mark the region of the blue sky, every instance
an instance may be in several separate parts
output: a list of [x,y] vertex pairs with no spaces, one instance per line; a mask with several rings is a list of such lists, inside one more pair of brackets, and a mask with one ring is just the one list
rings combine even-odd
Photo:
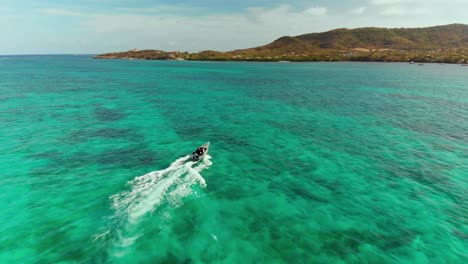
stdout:
[[162,1],[150,0],[44,0],[40,1],[24,0],[0,0],[0,54],[97,53],[124,50],[131,48],[198,51],[207,49],[226,50],[249,47],[266,44],[281,36],[324,31],[336,28],[351,28],[368,26],[391,27],[419,27],[455,23],[468,23],[468,0],[330,0],[302,0],[294,1],[272,0],[246,0],[228,1],[206,0],[166,0]]

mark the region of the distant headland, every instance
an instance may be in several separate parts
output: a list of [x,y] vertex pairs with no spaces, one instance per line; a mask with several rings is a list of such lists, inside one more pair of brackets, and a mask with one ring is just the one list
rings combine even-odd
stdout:
[[372,27],[352,29],[336,29],[321,33],[313,33],[290,37],[284,36],[266,45],[253,48],[236,50],[226,52],[214,51],[205,51],[194,53],[175,51],[170,52],[158,50],[139,50],[135,49],[123,52],[108,53],[95,56],[96,59],[162,60],[230,61],[269,61],[273,62],[286,61],[302,62],[317,61],[365,61],[388,62],[412,62],[453,63],[463,64],[468,62],[468,25],[462,24],[447,25],[422,28],[380,28]]

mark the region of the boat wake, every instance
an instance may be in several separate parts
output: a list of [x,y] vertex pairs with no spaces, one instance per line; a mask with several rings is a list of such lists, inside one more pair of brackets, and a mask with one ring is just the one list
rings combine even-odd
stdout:
[[[203,188],[207,185],[200,172],[212,165],[211,156],[207,155],[201,162],[195,164],[191,161],[187,162],[189,156],[182,157],[173,162],[168,168],[161,170],[151,172],[142,176],[137,177],[127,183],[130,190],[111,196],[112,206],[115,212],[113,216],[115,225],[114,227],[101,234],[95,236],[95,240],[104,240],[112,243],[112,255],[117,256],[125,255],[126,249],[135,243],[143,234],[140,223],[156,212],[160,206],[175,208],[181,206],[183,198],[193,193],[193,187],[197,185]],[[158,212],[162,218],[166,217],[164,212]]]

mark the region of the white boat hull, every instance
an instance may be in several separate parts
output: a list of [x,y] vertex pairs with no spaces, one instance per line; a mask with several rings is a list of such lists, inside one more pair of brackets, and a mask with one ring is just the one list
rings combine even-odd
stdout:
[[[199,147],[201,148],[205,149],[204,150],[202,155],[197,154],[196,151],[193,152],[191,158],[191,160],[195,163],[203,159],[207,154],[209,150],[210,142],[207,142],[207,143]],[[197,149],[198,151],[198,148]]]

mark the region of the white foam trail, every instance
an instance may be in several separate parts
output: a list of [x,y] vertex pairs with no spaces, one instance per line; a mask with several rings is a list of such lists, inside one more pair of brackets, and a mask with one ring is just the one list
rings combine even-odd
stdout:
[[111,197],[112,202],[112,206],[116,211],[116,215],[121,216],[124,214],[128,216],[129,220],[133,222],[143,215],[155,209],[159,205],[163,198],[165,193],[170,186],[174,184],[175,180],[183,174],[183,164],[190,156],[182,157],[175,161],[166,169],[158,171],[154,171],[142,176],[137,177],[126,184],[132,187],[130,191],[118,194]]
[[[131,189],[122,193],[111,196],[112,204],[116,214],[113,217],[117,219],[119,223],[116,232],[117,237],[114,241],[114,250],[112,250],[113,255],[117,257],[125,255],[126,249],[132,245],[143,235],[139,230],[138,224],[144,219],[144,216],[155,212],[160,205],[165,202],[174,207],[182,206],[183,198],[192,193],[192,188],[196,183],[202,187],[206,187],[206,183],[200,172],[212,165],[211,156],[207,155],[203,160],[195,164],[191,161],[187,162],[189,156],[182,157],[173,162],[169,167],[163,170],[155,171],[149,173],[135,178],[127,183]],[[161,216],[166,219],[171,219],[167,212],[161,212]],[[105,236],[110,232],[106,230],[106,233],[95,236],[95,239]]]

